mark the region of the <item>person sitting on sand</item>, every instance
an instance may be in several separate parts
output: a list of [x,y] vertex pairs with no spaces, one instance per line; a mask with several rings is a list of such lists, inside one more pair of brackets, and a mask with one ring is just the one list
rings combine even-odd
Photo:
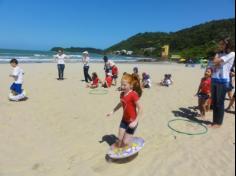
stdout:
[[142,88],[151,88],[151,80],[149,75],[145,73],[143,73],[142,76]]
[[93,72],[92,75],[92,83],[89,85],[87,85],[87,88],[95,89],[96,88],[99,86],[99,80],[98,76],[96,72]]
[[140,102],[140,98],[142,94],[142,90],[139,79],[137,77],[130,74],[124,74],[121,80],[121,83],[122,91],[120,95],[120,101],[117,105],[112,112],[108,113],[107,116],[109,117],[122,107],[123,107],[123,112],[122,119],[120,124],[119,129],[118,139],[116,143],[111,146],[114,148],[118,147],[119,148],[126,147],[131,145],[132,138],[136,130],[138,125],[138,121],[142,113],[142,107]]
[[102,87],[106,88],[110,88],[112,84],[112,74],[111,73],[107,73],[106,77],[104,82],[102,82]]
[[201,82],[199,86],[198,90],[196,94],[197,97],[198,95],[198,106],[200,111],[200,115],[202,119],[205,119],[206,112],[210,109],[206,107],[209,107],[210,105],[211,89],[211,82],[212,70],[211,68],[207,68],[204,76],[201,80]]
[[168,87],[173,84],[172,75],[170,74],[166,74],[165,73],[164,78],[161,82],[160,85]]
[[8,75],[13,78],[14,78],[14,82],[11,86],[10,89],[13,95],[15,96],[21,94],[22,94],[23,90],[22,88],[23,80],[24,71],[18,66],[18,60],[16,59],[12,59],[10,62],[10,64],[13,68],[12,74]]

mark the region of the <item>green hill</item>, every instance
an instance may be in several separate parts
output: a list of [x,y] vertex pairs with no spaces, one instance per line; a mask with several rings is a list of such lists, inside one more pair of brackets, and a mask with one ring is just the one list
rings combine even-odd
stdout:
[[[106,49],[106,52],[113,52],[119,50],[130,50],[134,51],[134,55],[143,55],[156,57],[160,57],[161,49],[162,46],[167,44],[170,45],[170,54],[178,54],[184,57],[191,57],[195,58],[200,57],[207,57],[208,53],[212,52],[216,46],[216,42],[223,37],[228,36],[235,40],[235,19],[216,20],[209,22],[171,33],[156,32],[152,33],[140,33],[128,39],[110,47],[110,48]],[[152,47],[156,48],[155,52],[150,52],[144,51],[144,48],[149,48]]]

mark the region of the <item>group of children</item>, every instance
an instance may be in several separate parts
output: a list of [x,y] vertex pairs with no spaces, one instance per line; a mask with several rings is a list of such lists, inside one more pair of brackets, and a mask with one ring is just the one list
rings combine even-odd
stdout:
[[91,84],[89,84],[88,83],[87,88],[91,88],[94,89],[99,87],[99,83],[101,83],[101,86],[105,88],[109,88],[113,85],[116,86],[118,77],[118,68],[114,62],[113,61],[109,61],[106,66],[105,68],[104,66],[105,74],[105,80],[103,81],[100,80],[97,73],[95,72],[92,73],[92,79]]
[[[151,82],[150,75],[144,72],[142,75],[141,79],[140,79],[138,67],[133,67],[133,74],[123,73],[121,80],[121,85],[120,90],[121,92],[120,97],[120,101],[117,105],[112,112],[108,113],[107,116],[111,116],[111,115],[122,107],[123,109],[123,114],[121,122],[120,122],[118,138],[117,142],[112,147],[123,147],[129,145],[136,130],[138,126],[138,120],[142,114],[142,106],[140,102],[140,97],[142,96],[142,92],[143,88],[151,88]],[[211,76],[213,72],[211,68],[207,68],[204,77],[202,78],[196,95],[197,95],[199,100],[198,102],[201,115],[202,118],[205,118],[206,112],[210,109],[211,101]],[[118,74],[118,68],[115,63],[111,61],[107,61],[104,67],[106,79],[103,81],[100,80],[96,72],[92,73],[92,80],[91,84],[87,85],[88,88],[98,88],[100,82],[102,85],[102,87],[107,88],[111,87],[112,83],[117,84]],[[18,95],[22,94],[23,90],[22,88],[24,71],[18,66],[18,61],[15,59],[11,59],[10,63],[13,68],[13,72],[10,76],[14,78],[14,82],[11,86],[11,90],[13,95]],[[160,84],[164,86],[169,86],[173,83],[171,74],[165,74],[164,79]]]

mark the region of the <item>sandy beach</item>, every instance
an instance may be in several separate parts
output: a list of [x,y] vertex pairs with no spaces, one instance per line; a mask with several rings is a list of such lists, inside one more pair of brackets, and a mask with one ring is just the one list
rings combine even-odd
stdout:
[[[58,81],[56,64],[41,64],[20,64],[25,71],[24,84],[29,100],[21,102],[10,102],[7,98],[12,80],[9,76],[12,69],[9,64],[0,64],[0,176],[121,176],[126,175],[135,176],[235,176],[235,119],[234,114],[225,114],[224,125],[219,129],[210,129],[206,135],[190,136],[176,133],[168,128],[168,121],[175,119],[186,119],[185,117],[195,113],[189,107],[197,106],[197,98],[193,96],[195,94],[204,71],[198,66],[194,68],[187,68],[183,65],[171,64],[118,64],[120,75],[124,72],[132,72],[133,66],[138,66],[141,72],[146,72],[151,75],[153,87],[149,90],[145,90],[141,100],[144,110],[136,135],[145,139],[145,146],[140,152],[138,156],[131,161],[125,163],[115,162],[111,163],[106,161],[105,157],[109,147],[108,142],[101,139],[108,139],[113,135],[117,135],[119,123],[122,115],[122,109],[111,118],[105,117],[119,101],[119,93],[115,87],[110,88],[107,95],[91,95],[84,82],[82,82],[83,76],[82,63],[71,63],[66,65],[64,81]],[[173,74],[174,85],[168,88],[157,86],[165,73]],[[91,63],[90,72],[96,71],[100,77],[104,79],[103,64]],[[208,112],[207,117],[212,121],[212,112]]]

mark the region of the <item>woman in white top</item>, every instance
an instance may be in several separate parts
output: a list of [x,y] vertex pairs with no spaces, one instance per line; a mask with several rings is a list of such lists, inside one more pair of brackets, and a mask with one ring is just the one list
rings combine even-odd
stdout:
[[83,54],[82,61],[84,65],[83,68],[85,81],[88,83],[90,81],[91,83],[92,79],[91,76],[89,74],[89,60],[90,60],[88,51],[87,51],[83,52]]
[[59,51],[58,49],[58,54],[54,56],[57,62],[58,72],[58,80],[64,80],[64,75],[65,63],[65,59],[69,58],[67,57],[69,56],[65,55],[63,50],[61,48]]
[[223,124],[224,114],[225,109],[224,108],[224,103],[227,91],[230,84],[230,71],[234,63],[235,58],[234,45],[230,38],[226,38],[226,39],[221,40],[218,45],[220,51],[215,57],[213,61],[213,65],[212,86],[212,90],[213,112],[213,124],[210,126],[214,128],[219,128]]

